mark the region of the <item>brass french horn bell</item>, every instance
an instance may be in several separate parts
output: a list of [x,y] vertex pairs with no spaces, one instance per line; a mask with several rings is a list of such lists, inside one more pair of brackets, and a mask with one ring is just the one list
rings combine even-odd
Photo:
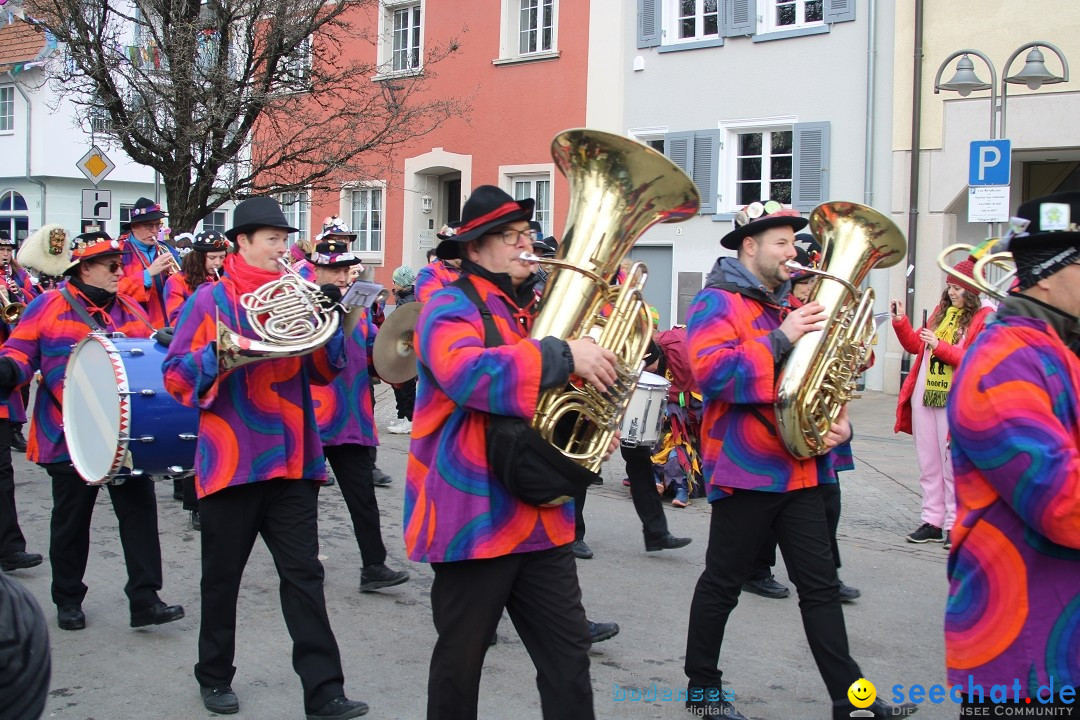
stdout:
[[385,320],[377,333],[373,351],[373,362],[380,379],[390,383],[402,383],[416,377],[418,373],[414,343],[414,335],[418,317],[423,306],[422,302],[410,302],[396,308]]

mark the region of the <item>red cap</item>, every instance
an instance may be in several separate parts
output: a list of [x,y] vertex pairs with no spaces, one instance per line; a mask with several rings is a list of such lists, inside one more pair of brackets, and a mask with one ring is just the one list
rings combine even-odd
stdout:
[[[956,272],[969,278],[973,278],[974,263],[969,257],[952,267]],[[979,288],[973,284],[965,283],[950,275],[947,280],[947,284],[956,285],[964,289],[977,295],[981,292]]]

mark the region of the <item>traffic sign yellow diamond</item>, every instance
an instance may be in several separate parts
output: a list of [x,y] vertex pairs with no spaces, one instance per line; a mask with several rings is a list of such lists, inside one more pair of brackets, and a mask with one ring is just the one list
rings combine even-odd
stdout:
[[100,154],[94,154],[85,164],[86,169],[93,175],[96,176],[100,175],[108,166]]
[[114,163],[95,144],[77,163],[78,168],[95,186],[111,173],[115,168]]

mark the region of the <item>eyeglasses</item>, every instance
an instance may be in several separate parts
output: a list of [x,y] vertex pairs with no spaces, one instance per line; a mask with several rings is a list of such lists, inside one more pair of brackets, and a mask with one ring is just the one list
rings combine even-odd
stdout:
[[99,262],[94,264],[101,267],[106,268],[109,273],[114,273],[122,267],[122,263],[119,261],[112,261],[108,263]]
[[503,231],[487,233],[487,235],[499,236],[505,245],[516,245],[518,241],[519,237],[524,237],[531,242],[535,237],[535,233],[530,229],[526,230],[508,229]]

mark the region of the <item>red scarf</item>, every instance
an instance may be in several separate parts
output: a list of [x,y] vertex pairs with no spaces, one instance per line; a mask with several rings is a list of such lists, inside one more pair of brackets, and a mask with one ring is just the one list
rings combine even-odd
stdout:
[[257,268],[247,263],[239,253],[234,253],[227,256],[224,263],[225,274],[230,278],[240,293],[249,293],[264,285],[281,277],[282,271],[278,270],[269,271]]

